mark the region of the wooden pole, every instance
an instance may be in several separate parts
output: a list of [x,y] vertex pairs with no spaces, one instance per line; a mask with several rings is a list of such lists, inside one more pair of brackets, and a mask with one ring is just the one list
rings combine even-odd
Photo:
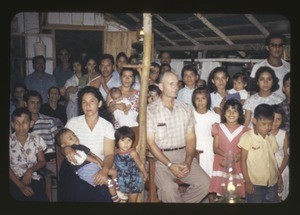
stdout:
[[[140,73],[141,81],[139,101],[139,142],[136,148],[137,151],[143,163],[145,164],[146,160],[146,112],[147,102],[148,86],[148,82],[150,70],[151,56],[151,49],[152,29],[152,25],[151,14],[147,13],[143,13],[143,18],[144,34],[143,51],[142,72]],[[139,195],[138,202],[143,202],[144,198],[144,192],[143,192]]]

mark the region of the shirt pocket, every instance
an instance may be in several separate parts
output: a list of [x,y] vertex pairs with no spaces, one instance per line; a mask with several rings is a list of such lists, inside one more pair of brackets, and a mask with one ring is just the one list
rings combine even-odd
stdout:
[[159,123],[157,124],[156,139],[157,141],[161,141],[165,139],[167,136],[167,127],[166,123]]

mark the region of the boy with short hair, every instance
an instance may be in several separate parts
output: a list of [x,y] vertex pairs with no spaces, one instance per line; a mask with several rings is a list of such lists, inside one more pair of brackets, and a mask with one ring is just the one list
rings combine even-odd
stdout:
[[181,77],[184,82],[185,86],[181,89],[178,92],[178,94],[177,99],[188,104],[192,107],[193,107],[192,101],[192,97],[193,91],[197,88],[196,83],[199,77],[198,72],[195,66],[193,65],[187,65],[182,68]]
[[270,132],[272,127],[274,116],[273,108],[267,104],[260,104],[255,108],[253,121],[254,127],[250,130],[242,135],[238,144],[241,149],[241,166],[246,188],[246,199],[247,203],[278,203],[278,192],[282,192],[282,177],[278,170],[278,167],[275,155],[279,148],[275,137]]
[[14,128],[15,132],[10,135],[9,144],[10,168],[9,170],[10,192],[13,198],[20,201],[49,201],[45,189],[45,184],[41,175],[40,176],[36,171],[44,167],[46,163],[43,151],[46,149],[46,145],[43,139],[38,135],[30,133],[29,131],[32,127],[34,123],[32,120],[32,116],[30,111],[25,108],[18,108],[13,111],[12,116],[11,126]]

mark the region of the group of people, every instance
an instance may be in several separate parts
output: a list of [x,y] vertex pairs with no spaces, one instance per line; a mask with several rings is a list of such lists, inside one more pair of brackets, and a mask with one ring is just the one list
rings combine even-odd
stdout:
[[[156,158],[155,182],[159,199],[163,202],[216,202],[234,188],[236,197],[245,199],[248,203],[261,202],[278,202],[287,199],[289,186],[289,124],[290,82],[289,63],[281,59],[285,40],[282,35],[270,35],[266,40],[266,48],[269,52],[269,57],[261,63],[255,64],[250,76],[241,71],[233,75],[232,81],[225,67],[217,67],[211,71],[208,80],[201,80],[196,69],[192,64],[183,67],[180,75],[171,68],[171,55],[166,52],[160,54],[160,64],[152,61],[149,79],[147,115],[147,146],[150,154]],[[12,114],[12,129],[10,139],[10,155],[11,159],[10,178],[11,191],[16,199],[24,200],[43,201],[52,197],[43,194],[42,183],[31,186],[31,182],[42,182],[43,178],[37,174],[37,170],[46,166],[53,171],[56,166],[56,157],[51,156],[56,150],[56,143],[65,158],[60,167],[58,186],[58,201],[105,202],[119,202],[124,199],[130,202],[137,202],[138,196],[143,190],[148,173],[138,154],[135,150],[138,124],[140,84],[138,71],[123,66],[130,61],[123,52],[116,57],[116,70],[114,70],[114,57],[109,54],[102,54],[97,67],[97,60],[88,57],[85,64],[80,60],[74,60],[71,69],[69,61],[70,55],[65,48],[59,52],[61,64],[52,75],[45,73],[45,59],[41,56],[36,56],[33,60],[34,72],[26,77],[23,85],[16,86]],[[188,185],[184,192],[179,191],[176,178]],[[196,150],[202,150],[199,161],[194,157]],[[248,90],[250,79],[254,89]],[[180,78],[184,85],[180,88]],[[27,156],[32,156],[31,160],[27,161]],[[24,98],[18,96],[22,91]]]

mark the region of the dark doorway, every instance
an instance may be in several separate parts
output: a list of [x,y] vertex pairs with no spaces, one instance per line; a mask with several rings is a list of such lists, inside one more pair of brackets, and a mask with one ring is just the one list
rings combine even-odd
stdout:
[[[102,48],[103,34],[101,31],[96,31],[76,30],[55,30],[56,50],[56,54],[58,54],[60,49],[62,48],[66,48],[70,51],[71,55],[71,61],[73,60],[72,59],[80,57],[83,52],[87,53],[88,55],[93,57],[97,59],[101,56],[102,52]],[[59,64],[58,60],[56,63]]]

